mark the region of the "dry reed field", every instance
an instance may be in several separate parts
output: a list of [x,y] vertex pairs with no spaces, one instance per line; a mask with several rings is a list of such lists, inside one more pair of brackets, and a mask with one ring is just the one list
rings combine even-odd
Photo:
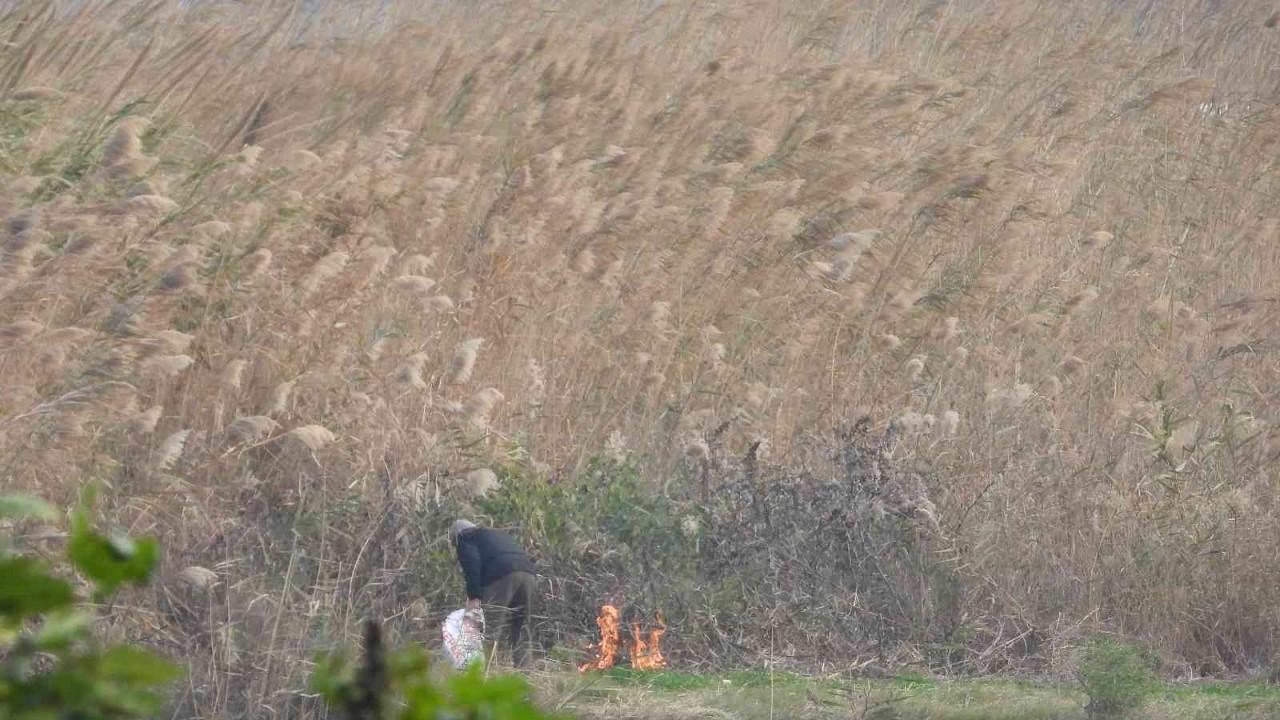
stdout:
[[[188,664],[175,717],[312,717],[317,704],[305,686],[316,649],[354,640],[360,618],[378,616],[397,637],[437,643],[439,620],[462,594],[443,534],[455,511],[486,514],[524,537],[558,537],[575,557],[608,558],[613,536],[596,527],[551,528],[547,513],[493,518],[493,499],[586,476],[600,457],[634,464],[644,493],[668,500],[685,538],[653,552],[696,555],[723,478],[757,462],[814,482],[837,475],[833,451],[854,425],[911,486],[866,505],[917,541],[923,570],[884,601],[924,625],[805,652],[785,624],[733,627],[735,585],[690,569],[680,586],[720,606],[668,608],[671,663],[702,667],[778,654],[802,669],[919,666],[969,673],[1069,674],[1072,642],[1113,631],[1155,649],[1169,677],[1264,675],[1280,666],[1280,522],[1277,518],[1280,235],[1280,17],[1273,2],[1164,1],[610,2],[603,0],[335,3],[10,0],[0,14],[0,483],[70,507],[85,481],[102,485],[103,518],[164,543],[163,581],[103,611],[106,632],[153,645]],[[676,582],[657,569],[573,591],[553,589],[559,648],[586,648],[603,586],[639,597],[638,586]],[[860,594],[816,593],[791,607],[823,608],[841,628],[871,621]],[[13,529],[30,548],[56,548],[66,528],[43,524]]]

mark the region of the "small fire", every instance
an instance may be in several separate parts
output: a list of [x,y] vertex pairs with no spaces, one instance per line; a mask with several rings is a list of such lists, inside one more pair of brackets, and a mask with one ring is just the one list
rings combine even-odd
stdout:
[[[609,669],[615,665],[620,644],[620,612],[615,606],[607,604],[602,607],[596,622],[601,631],[601,640],[596,648],[597,658],[578,667],[581,672]],[[661,650],[661,638],[667,629],[665,622],[658,614],[659,627],[650,631],[647,642],[638,622],[631,625],[630,663],[632,668],[638,670],[654,670],[666,667],[666,662]]]
[[606,604],[601,608],[601,612],[596,621],[601,633],[601,641],[597,648],[597,659],[579,666],[579,671],[586,672],[592,670],[604,670],[613,667],[619,645],[619,621],[620,613],[615,606]]
[[659,613],[658,617],[659,627],[651,631],[647,644],[643,639],[639,624],[632,624],[632,637],[631,664],[634,669],[641,670],[654,670],[664,668],[666,664],[665,659],[661,652],[660,643],[661,637],[666,631],[666,625]]

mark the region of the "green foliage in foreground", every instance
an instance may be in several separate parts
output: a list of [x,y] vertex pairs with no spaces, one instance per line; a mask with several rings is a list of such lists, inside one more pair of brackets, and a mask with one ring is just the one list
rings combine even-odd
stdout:
[[429,657],[419,646],[413,645],[388,653],[383,646],[379,624],[366,623],[364,657],[358,668],[351,668],[341,652],[322,658],[312,680],[313,687],[342,717],[354,720],[556,720],[554,716],[541,712],[530,702],[530,687],[518,676],[485,677],[482,664],[475,664],[465,673],[453,674],[442,685],[431,681]]
[[[0,718],[7,720],[138,720],[156,715],[167,703],[165,688],[183,674],[180,668],[146,649],[125,645],[102,648],[91,633],[92,617],[81,605],[72,583],[47,564],[0,543]],[[383,649],[377,624],[367,625],[365,663],[352,675],[340,654],[325,658],[313,678],[313,685],[336,710],[355,720],[556,720],[532,706],[529,687],[519,676],[486,678],[480,666],[438,684],[431,679],[427,654],[415,645],[389,654]],[[94,601],[106,601],[124,584],[146,585],[156,566],[160,552],[156,541],[97,532],[88,516],[94,495],[91,488],[71,519],[71,535],[66,549],[69,565],[92,584]],[[0,520],[19,522],[30,519],[55,520],[58,514],[44,502],[26,496],[0,495]]]
[[1140,707],[1160,689],[1155,673],[1153,661],[1139,648],[1107,638],[1095,638],[1086,645],[1081,655],[1079,671],[1079,679],[1088,698],[1087,710],[1090,718],[1120,718]]
[[[100,647],[90,632],[91,615],[79,607],[73,585],[40,560],[18,554],[6,546],[0,546],[0,662],[0,717],[16,720],[109,720],[150,717],[165,703],[164,688],[182,674],[178,667],[145,649],[129,646]],[[88,515],[94,493],[90,490],[72,518],[68,557],[71,567],[93,584],[95,600],[107,600],[123,583],[144,584],[150,577],[159,556],[154,540],[132,540],[122,535],[102,534],[93,529]],[[0,519],[19,521],[30,518],[52,520],[57,516],[52,507],[32,497],[0,496]]]

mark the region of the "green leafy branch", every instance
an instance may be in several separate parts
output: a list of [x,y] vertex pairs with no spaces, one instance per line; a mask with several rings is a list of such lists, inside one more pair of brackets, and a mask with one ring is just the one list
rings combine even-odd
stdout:
[[[0,678],[0,717],[22,720],[124,720],[152,716],[166,701],[162,690],[183,674],[180,668],[146,649],[125,645],[101,648],[91,633],[92,615],[81,607],[72,584],[42,560],[18,554],[12,548],[0,544]],[[70,566],[93,584],[93,598],[100,602],[110,598],[124,582],[142,585],[149,580],[159,557],[155,540],[134,540],[122,535],[97,533],[89,518],[95,493],[90,487],[71,519],[72,530],[66,553]],[[53,520],[58,516],[52,507],[37,499],[21,495],[0,495],[0,519],[16,522],[32,519]]]

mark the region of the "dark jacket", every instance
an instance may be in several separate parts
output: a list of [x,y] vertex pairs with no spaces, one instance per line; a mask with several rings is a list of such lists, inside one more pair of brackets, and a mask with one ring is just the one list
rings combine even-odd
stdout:
[[485,586],[516,571],[535,572],[535,565],[507,533],[493,529],[476,527],[460,533],[457,538],[457,556],[465,578],[468,599],[482,599]]

